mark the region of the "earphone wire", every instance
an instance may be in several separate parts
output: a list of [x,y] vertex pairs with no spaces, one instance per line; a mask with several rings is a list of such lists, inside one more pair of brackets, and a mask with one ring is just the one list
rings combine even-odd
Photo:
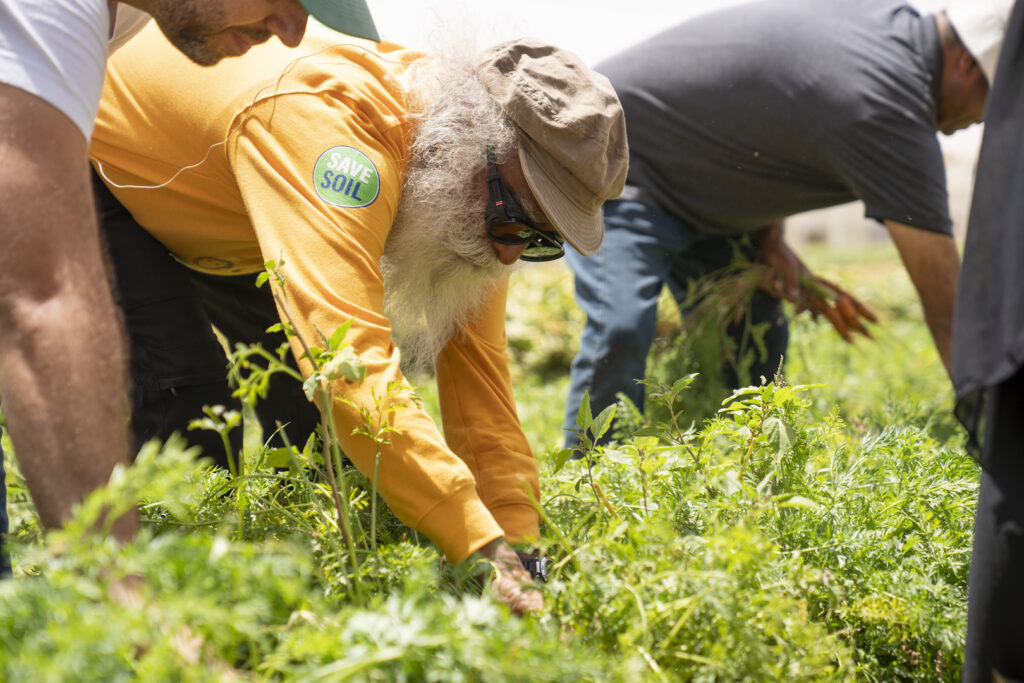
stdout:
[[282,82],[288,74],[300,61],[315,57],[326,51],[341,47],[352,47],[360,49],[366,54],[387,63],[400,64],[399,60],[388,59],[362,45],[354,43],[337,43],[325,47],[312,53],[298,57],[285,66],[274,83],[265,85],[257,91],[252,100],[243,110],[244,116],[240,121],[232,124],[223,139],[210,145],[207,149],[202,159],[194,163],[181,167],[168,179],[158,185],[143,185],[121,184],[115,182],[107,175],[102,161],[90,155],[90,160],[94,162],[96,170],[103,180],[111,187],[119,189],[136,190],[155,190],[165,188],[175,181],[183,173],[201,166],[206,163],[215,148],[226,145],[231,137],[245,125],[265,90],[274,86],[275,92],[270,97],[275,96],[280,88]]

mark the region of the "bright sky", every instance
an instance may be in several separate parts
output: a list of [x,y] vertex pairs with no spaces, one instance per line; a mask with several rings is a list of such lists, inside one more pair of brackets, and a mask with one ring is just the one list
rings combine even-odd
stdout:
[[426,47],[431,33],[442,28],[474,36],[480,48],[514,37],[529,36],[542,39],[574,52],[590,65],[656,32],[700,11],[735,4],[741,0],[561,0],[516,0],[501,2],[494,0],[370,0],[370,7],[382,37],[414,47]]

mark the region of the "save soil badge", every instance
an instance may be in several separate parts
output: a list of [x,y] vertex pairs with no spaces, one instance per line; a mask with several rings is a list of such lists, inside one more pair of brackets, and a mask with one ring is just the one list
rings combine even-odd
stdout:
[[345,146],[335,146],[323,152],[318,159],[314,168],[314,184],[317,194],[327,203],[344,208],[360,208],[372,204],[378,196],[380,188],[379,174],[373,162],[363,153],[351,147]]

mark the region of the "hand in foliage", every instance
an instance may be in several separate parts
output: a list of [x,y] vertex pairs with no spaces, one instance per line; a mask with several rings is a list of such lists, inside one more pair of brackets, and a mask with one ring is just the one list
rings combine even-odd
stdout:
[[809,275],[809,269],[783,239],[782,224],[776,223],[764,230],[758,237],[758,260],[767,267],[765,274],[760,286],[774,296],[792,301],[799,299],[803,277]]
[[877,317],[862,303],[840,287],[823,278],[814,275],[782,241],[762,243],[760,258],[765,267],[759,287],[775,297],[793,302],[797,305],[797,313],[807,310],[814,316],[824,316],[847,343],[854,343],[853,332],[860,333],[868,338],[874,339],[862,321],[877,322]]
[[502,539],[497,539],[481,549],[481,553],[493,563],[495,571],[492,580],[492,588],[497,599],[508,607],[517,617],[540,611],[543,607],[543,597],[535,585],[530,575],[523,567],[517,553]]
[[846,342],[853,343],[853,333],[857,332],[870,339],[874,339],[862,321],[878,322],[877,316],[862,303],[847,292],[833,283],[808,273],[801,278],[801,297],[797,302],[799,311],[810,310],[813,316],[823,315],[833,326]]

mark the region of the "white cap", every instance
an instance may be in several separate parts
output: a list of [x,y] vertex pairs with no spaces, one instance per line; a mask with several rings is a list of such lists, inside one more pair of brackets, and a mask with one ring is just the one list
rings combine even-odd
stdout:
[[949,0],[945,9],[946,15],[963,44],[979,65],[991,86],[994,80],[998,60],[1007,29],[1010,14],[1014,5],[1014,0]]

